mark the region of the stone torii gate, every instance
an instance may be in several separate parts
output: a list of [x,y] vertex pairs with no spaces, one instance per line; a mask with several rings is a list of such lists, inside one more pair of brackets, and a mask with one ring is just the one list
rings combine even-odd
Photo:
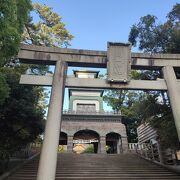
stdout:
[[[51,94],[44,139],[41,153],[37,179],[40,180],[55,180],[57,155],[57,150],[59,139],[63,101],[65,87],[108,89],[122,89],[145,90],[159,90],[168,91],[169,96],[172,109],[179,139],[180,141],[180,102],[179,98],[180,92],[180,82],[176,77],[174,69],[180,68],[180,54],[155,54],[131,53],[131,45],[123,43],[108,43],[108,51],[95,51],[75,49],[69,49],[23,45],[18,55],[19,60],[24,63],[44,64],[55,65],[55,71],[53,76],[21,75],[20,84],[26,84],[39,85],[52,86]],[[66,71],[68,66],[108,68],[108,76],[107,80],[101,79],[83,79],[68,77],[66,77]],[[163,71],[164,79],[152,80],[131,80],[129,75],[131,69],[158,69]]]

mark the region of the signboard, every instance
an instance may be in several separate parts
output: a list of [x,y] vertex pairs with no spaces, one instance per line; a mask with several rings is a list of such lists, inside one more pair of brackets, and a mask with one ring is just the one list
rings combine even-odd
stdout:
[[95,142],[99,142],[98,141],[97,139],[91,139],[87,140],[81,139],[77,139],[79,140],[73,140],[73,143],[76,144],[87,144]]
[[125,83],[129,81],[130,81],[130,77],[131,61],[131,45],[130,43],[124,44],[126,43],[115,43],[109,42],[108,45],[108,50],[107,54],[108,62],[107,68],[108,72],[108,81],[113,82],[121,82]]

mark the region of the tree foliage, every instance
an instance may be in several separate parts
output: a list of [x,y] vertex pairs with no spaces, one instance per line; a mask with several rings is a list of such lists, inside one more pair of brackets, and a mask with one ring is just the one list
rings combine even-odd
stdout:
[[[130,32],[129,37],[129,41],[131,41],[134,46],[138,45],[140,50],[147,52],[154,53],[180,53],[180,4],[176,4],[170,12],[168,13],[166,22],[162,24],[157,23],[157,18],[152,15],[148,15],[141,18],[139,23],[133,25]],[[175,149],[179,147],[178,145],[179,143],[174,121],[169,102],[166,96],[168,96],[162,92],[150,92],[145,99],[137,104],[138,109],[146,109],[140,112],[142,121],[148,121],[156,129],[160,139],[161,145],[165,148],[171,147],[171,148]],[[144,74],[146,79],[155,79],[158,77],[162,78],[161,72],[140,71],[142,75]],[[163,98],[163,101],[159,101],[160,98]]]
[[[54,12],[52,8],[45,5],[42,5],[38,3],[34,3],[36,4],[33,4],[33,9],[32,11],[37,19],[36,23],[33,17],[35,16],[29,16],[28,21],[25,25],[24,31],[22,37],[22,43],[36,45],[40,46],[55,47],[67,47],[70,45],[70,41],[74,38],[73,37],[66,28],[64,23],[62,21],[62,17],[58,14]],[[47,66],[29,65],[29,69],[30,73],[37,74],[45,74],[48,70],[49,72],[49,67]]]
[[157,93],[153,93],[155,94],[146,94],[140,101],[136,102],[136,106],[135,104],[136,109],[134,109],[135,111],[138,115],[141,123],[147,122],[151,124],[150,125],[156,129],[157,131],[158,136],[161,142],[162,148],[169,148],[176,149],[179,147],[179,143],[177,134],[173,117],[169,103],[169,102],[164,103],[164,101],[160,101],[160,95]]
[[27,21],[29,12],[31,8],[31,1],[29,0],[1,0],[0,5],[0,67],[1,67],[7,63],[14,55],[16,55],[19,49],[19,45],[21,40],[21,33],[22,35],[24,29],[24,25]]
[[10,89],[9,95],[4,101],[4,103],[0,104],[0,139],[1,137],[0,144],[0,159],[7,158],[13,153],[34,140],[43,130],[44,111],[42,106],[39,105],[39,99],[42,99],[42,91],[40,87],[35,87],[24,85],[19,85],[20,74],[26,69],[22,67],[15,67],[14,69],[8,68],[1,68],[0,71],[4,75],[6,79],[6,83],[7,83]]
[[10,88],[9,87],[6,81],[6,79],[2,73],[0,73],[0,105],[2,105],[7,97],[8,97]]
[[168,13],[166,22],[162,24],[158,23],[157,21],[157,17],[156,17],[152,15],[147,15],[143,17],[140,18],[140,22],[132,26],[129,36],[129,40],[132,44],[134,46],[138,46],[140,50],[142,50],[146,52],[156,53],[160,52],[167,53],[179,53],[180,51],[180,4],[176,4],[173,8],[171,12]]
[[62,21],[62,18],[56,13],[52,11],[52,8],[48,7],[49,6],[38,4],[40,3],[37,3],[33,4],[33,11],[38,15],[39,19],[37,23],[33,21],[32,17],[29,17],[29,21],[25,24],[25,28],[23,36],[23,41],[28,44],[31,44],[43,46],[54,46],[61,47],[65,46],[66,47],[70,45],[70,41],[71,41],[73,37],[65,27],[65,25]]
[[126,125],[127,134],[128,138],[128,142],[134,143],[132,142],[137,142],[137,133],[136,129],[139,124],[141,120],[137,111],[136,110],[136,103],[140,101],[142,98],[143,94],[141,91],[137,91],[119,90],[107,90],[103,98],[104,98],[105,103],[106,101],[108,105],[111,106],[114,111],[117,112],[121,111],[121,112],[123,116],[122,122]]

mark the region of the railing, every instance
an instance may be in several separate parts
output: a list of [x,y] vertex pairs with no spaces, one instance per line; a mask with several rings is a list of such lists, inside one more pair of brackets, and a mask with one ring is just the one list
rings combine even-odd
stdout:
[[141,145],[138,143],[128,143],[128,149],[131,151],[136,151],[142,149]]
[[94,111],[90,112],[86,111],[77,111],[69,110],[65,110],[64,109],[63,114],[70,114],[85,115],[119,115],[120,117],[121,113],[119,110],[119,112],[109,111]]
[[20,150],[14,153],[11,157],[12,158],[21,158],[19,159],[23,158],[26,158],[30,156],[31,154],[31,145],[30,144]]
[[[178,160],[176,157],[175,152],[171,151],[173,150],[167,149],[166,151],[162,151],[161,152],[160,147],[158,142],[154,143],[145,143],[141,144],[137,143],[129,143],[128,145],[129,151],[134,152],[135,152],[140,156],[151,161],[156,162],[161,164],[170,165],[174,165],[180,162],[180,157]],[[177,151],[176,154],[178,153]],[[179,153],[180,155],[180,152]]]
[[158,143],[154,144],[148,143],[138,144],[140,143],[129,143],[128,146],[129,150],[132,151],[136,152],[136,153],[145,158],[153,161],[161,162],[162,160],[160,152]]
[[[42,147],[42,143],[31,143],[31,147],[33,150],[40,151],[41,147]],[[67,152],[67,145],[58,145],[58,152]]]
[[144,148],[140,150],[142,151],[138,152],[142,155],[140,156],[144,156],[144,157],[153,161],[161,162],[160,152],[158,146],[157,142],[156,144],[146,143],[148,144],[145,144]]
[[25,159],[33,155],[34,154],[38,153],[38,151],[39,153],[42,146],[42,143],[31,143],[29,144],[25,147],[14,153],[11,157],[11,158],[15,159],[13,158],[17,159],[15,158],[21,159],[25,158]]
[[31,143],[31,148],[41,148],[42,144],[43,143]]

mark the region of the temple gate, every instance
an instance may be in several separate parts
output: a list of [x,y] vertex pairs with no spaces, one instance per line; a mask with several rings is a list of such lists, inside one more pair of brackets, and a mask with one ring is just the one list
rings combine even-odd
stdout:
[[[180,68],[180,54],[155,54],[131,53],[131,45],[123,43],[108,43],[108,48],[107,52],[103,51],[94,51],[73,49],[69,49],[46,47],[23,45],[22,46],[18,56],[21,62],[26,63],[43,64],[56,65],[55,71],[53,76],[22,75],[20,82],[22,84],[43,85],[52,86],[50,101],[45,132],[45,136],[41,153],[37,180],[44,180],[55,179],[57,154],[57,149],[59,142],[60,127],[62,114],[64,91],[65,87],[76,88],[110,89],[122,89],[145,90],[159,90],[168,91],[170,101],[173,113],[179,139],[180,139],[180,102],[178,98],[180,94],[180,81],[176,78],[175,71]],[[66,77],[66,71],[68,66],[108,68],[108,76],[107,80],[101,79],[89,79],[88,80],[78,78]],[[129,75],[131,69],[149,69],[162,70],[165,79],[149,80],[131,80]]]

